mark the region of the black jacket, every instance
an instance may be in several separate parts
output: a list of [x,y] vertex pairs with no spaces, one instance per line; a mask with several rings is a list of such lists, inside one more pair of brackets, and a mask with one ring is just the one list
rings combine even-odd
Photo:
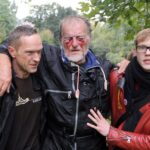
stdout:
[[[88,127],[86,124],[89,120],[87,116],[90,108],[94,108],[95,107],[101,111],[105,117],[108,115],[109,109],[109,93],[104,88],[104,76],[107,78],[110,70],[112,66],[109,61],[103,60],[97,57],[98,65],[93,66],[88,68],[88,69],[82,66],[77,66],[74,64],[64,62],[62,58],[61,50],[58,48],[44,44],[43,53],[40,68],[39,68],[41,76],[46,86],[45,94],[48,107],[48,111],[47,115],[48,121],[48,127],[47,138],[45,141],[45,145],[44,150],[48,149],[53,150],[73,150],[77,143],[77,150],[102,150],[106,149],[106,145],[105,138],[98,134],[97,134],[95,130]],[[77,89],[78,67],[79,67],[79,88],[80,94],[79,99],[74,95]]]
[[[105,138],[98,134],[92,129],[86,126],[86,123],[89,121],[87,116],[90,108],[97,107],[106,117],[110,109],[109,108],[109,93],[104,88],[104,74],[107,79],[112,66],[109,61],[105,60],[101,58],[97,58],[99,65],[94,66],[90,68],[86,69],[83,66],[79,67],[80,71],[79,82],[79,87],[80,95],[79,99],[75,97],[75,92],[77,88],[77,81],[78,67],[69,63],[64,63],[62,60],[61,50],[59,48],[43,44],[43,50],[41,62],[39,68],[39,73],[42,79],[46,85],[45,95],[48,108],[47,119],[48,120],[47,125],[48,127],[47,132],[47,136],[45,141],[44,150],[70,150],[74,149],[76,143],[77,145],[77,150],[84,150],[82,149],[91,150],[102,150],[106,149],[106,143]],[[5,45],[0,46],[0,52],[6,52]],[[0,129],[0,137],[3,130]],[[9,108],[11,109],[13,105]],[[13,114],[12,112],[8,114]]]
[[[0,150],[5,150],[5,147],[9,139],[9,137],[10,133],[14,118],[15,113],[15,109],[16,97],[17,96],[16,91],[16,86],[14,81],[12,81],[12,85],[11,86],[10,91],[9,93],[5,93],[1,98],[0,96]],[[36,78],[35,80],[35,75],[32,75],[33,86],[36,91],[42,90],[42,88],[41,84],[37,83]],[[41,129],[41,133],[43,132],[44,126],[44,119],[45,121],[43,114],[45,112],[42,112],[41,115],[41,123],[42,121]]]

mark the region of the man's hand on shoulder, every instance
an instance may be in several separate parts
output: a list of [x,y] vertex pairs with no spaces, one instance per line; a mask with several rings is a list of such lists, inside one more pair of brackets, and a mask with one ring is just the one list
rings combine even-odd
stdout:
[[130,62],[129,60],[125,59],[122,60],[122,61],[117,64],[118,68],[118,73],[120,74],[124,73],[127,67]]
[[6,91],[9,92],[9,90],[11,82],[12,76],[11,63],[9,58],[6,54],[0,53],[0,96],[2,96]]

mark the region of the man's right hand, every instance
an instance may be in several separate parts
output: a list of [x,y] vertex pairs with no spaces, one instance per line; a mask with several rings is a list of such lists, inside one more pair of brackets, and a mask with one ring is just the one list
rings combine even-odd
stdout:
[[1,52],[0,57],[0,96],[4,96],[3,95],[6,91],[9,92],[11,82],[12,76],[11,63],[9,58],[6,54],[2,54]]

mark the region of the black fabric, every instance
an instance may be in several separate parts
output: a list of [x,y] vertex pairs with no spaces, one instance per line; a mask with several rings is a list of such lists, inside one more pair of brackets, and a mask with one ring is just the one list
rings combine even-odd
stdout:
[[139,111],[135,112],[134,112],[132,116],[128,117],[125,123],[123,128],[124,130],[133,132],[139,121],[142,116],[142,113]]
[[29,78],[23,79],[16,78],[16,83],[18,90],[17,89],[17,94],[15,108],[15,112],[14,119],[10,134],[8,142],[6,148],[6,150],[40,150],[40,138],[39,140],[40,134],[40,116],[39,118],[41,111],[41,93],[38,91],[34,91],[33,89],[32,80],[30,76]]
[[9,93],[5,93],[4,96],[0,97],[1,106],[0,107],[0,150],[5,150],[5,147],[8,140],[9,134],[11,130],[11,125],[13,124],[13,120],[15,111],[14,107],[15,103],[15,100],[16,99],[12,98],[15,93],[15,91],[14,86],[11,85],[10,91]]
[[125,91],[125,98],[127,99],[128,103],[128,108],[126,109],[130,109],[131,108],[133,103],[137,103],[142,100],[145,99],[150,92],[150,73],[143,70],[143,69],[139,64],[137,61],[137,60],[136,56],[131,62],[129,66],[127,68],[125,74],[125,81],[126,79],[124,91]]
[[[0,96],[0,150],[6,150],[6,146],[7,146],[9,140],[11,143],[10,134],[15,131],[13,131],[14,119],[16,112],[16,108],[15,106],[16,102],[15,102],[17,98],[18,94],[17,93],[17,88],[16,84],[14,80],[15,79],[13,75],[13,77],[12,84],[9,93],[5,93],[1,98]],[[31,75],[33,84],[33,90],[41,93],[42,92],[42,88],[41,81],[39,80],[37,80],[37,78],[35,74],[34,74]],[[45,125],[45,117],[43,117],[44,113],[42,108],[42,111],[40,115],[38,115],[38,118],[40,118],[40,140],[41,140],[41,136],[43,133],[43,128]],[[30,117],[29,123],[32,122],[33,117]],[[21,118],[25,120],[23,121],[26,121],[25,116],[24,116]],[[27,144],[26,146],[26,150],[30,149],[29,148]],[[37,147],[33,147],[33,149],[37,150]],[[28,89],[29,90],[25,85],[24,88]],[[31,112],[31,116],[33,114],[35,114]],[[30,110],[33,111],[34,111],[34,109]],[[20,127],[16,129],[18,130]],[[16,131],[15,134],[13,135],[16,135]],[[11,148],[10,148],[11,150],[13,149]],[[25,114],[26,116],[26,111]],[[41,125],[42,122],[42,127]],[[23,136],[23,131],[22,134]],[[14,149],[17,150],[19,149]],[[41,141],[39,142],[41,143]]]
[[149,102],[150,102],[150,96],[149,94],[146,98],[145,95],[141,101],[137,101],[139,102],[134,104],[133,105],[130,109],[128,107],[128,111],[125,112],[118,120],[115,126],[115,127],[119,127],[119,126],[122,122],[126,120],[125,124],[123,129],[127,131],[134,131],[134,127],[135,129],[137,122],[138,124],[138,121],[141,117],[142,115],[140,111],[139,110],[140,108]]
[[93,135],[89,135],[80,137],[76,137],[75,141],[74,138],[74,137],[70,135],[60,133],[60,135],[56,130],[56,132],[52,130],[48,130],[48,135],[45,141],[45,143],[43,149],[44,150],[74,150],[74,143],[76,140],[77,146],[77,150],[108,150],[108,147],[106,145],[105,137],[104,137],[97,133],[98,134]]
[[[56,125],[60,126],[59,132],[62,133],[64,129],[67,129],[66,134],[73,134],[75,122],[75,118],[76,104],[77,101],[75,95],[77,76],[77,66],[72,66],[63,62],[60,51],[57,48],[44,45],[44,52],[43,50],[44,59],[41,60],[40,69],[41,76],[46,85],[47,89],[45,92],[46,94],[48,110],[48,118],[49,118],[48,122],[49,128],[47,137],[45,143],[44,149],[61,150],[70,150],[74,148],[74,142],[69,140],[61,134],[61,136],[56,134]],[[106,102],[104,98],[108,97],[107,93],[103,93],[103,97],[100,96],[101,90],[100,85],[104,86],[103,85],[104,81],[103,76],[101,76],[101,69],[98,67],[92,67],[88,70],[84,69],[85,68],[80,67],[80,77],[79,84],[80,94],[79,107],[78,118],[77,137],[79,136],[83,137],[83,140],[77,140],[78,150],[84,150],[82,149],[91,150],[96,150],[100,149],[104,150],[104,146],[107,150],[105,138],[99,135],[100,138],[92,138],[88,141],[84,138],[88,133],[89,137],[94,129],[87,126],[86,123],[89,122],[89,118],[87,116],[90,108],[96,107],[101,110],[103,114],[107,114]],[[106,65],[101,65],[104,71],[109,72],[109,62],[107,66],[106,63],[107,61],[101,62],[101,63]],[[96,78],[97,74],[100,75],[100,79]],[[51,125],[53,122],[54,126],[52,128]],[[99,145],[95,148],[96,143]],[[97,95],[97,89],[99,93]],[[104,108],[104,103],[106,104]],[[106,74],[106,78],[108,77]]]

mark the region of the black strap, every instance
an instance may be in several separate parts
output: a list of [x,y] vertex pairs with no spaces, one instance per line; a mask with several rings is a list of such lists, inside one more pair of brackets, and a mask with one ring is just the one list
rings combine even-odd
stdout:
[[[131,116],[135,116],[133,115],[137,116],[141,116],[140,112],[139,114],[139,109],[149,102],[150,100],[150,95],[149,95],[145,98],[142,99],[144,100],[141,100],[134,104],[131,102],[130,102],[129,106],[131,107],[128,107],[127,111],[119,118],[115,126],[115,127],[119,127],[119,126],[123,121],[128,120],[126,119],[130,117]],[[137,124],[136,122],[135,125]]]
[[138,110],[138,111],[133,113],[133,115],[129,116],[125,122],[123,128],[123,130],[133,132],[135,129],[137,125],[143,114]]

